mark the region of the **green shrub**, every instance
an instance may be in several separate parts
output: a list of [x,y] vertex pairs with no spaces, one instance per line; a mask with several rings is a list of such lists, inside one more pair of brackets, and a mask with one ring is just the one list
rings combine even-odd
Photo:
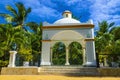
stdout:
[[0,67],[6,67],[8,65],[8,61],[4,61],[0,60]]

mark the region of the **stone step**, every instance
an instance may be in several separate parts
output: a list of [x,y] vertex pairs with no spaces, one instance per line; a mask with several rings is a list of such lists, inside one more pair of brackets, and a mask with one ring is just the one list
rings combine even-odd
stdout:
[[88,69],[94,69],[94,67],[83,67],[79,66],[81,67],[77,66],[41,66],[41,68],[50,69],[63,69],[61,68],[66,69],[83,69],[81,68]]
[[76,67],[75,66],[73,67],[69,66],[71,67],[65,66],[66,67],[62,66],[57,66],[59,67],[55,66],[50,67],[46,66],[48,67],[42,67],[39,69],[38,70],[39,74],[62,74],[66,75],[64,74],[78,75],[82,75],[91,76],[96,75],[94,76],[98,75],[97,69],[95,68],[90,68],[86,67],[88,68]]
[[66,71],[63,72],[62,70],[62,72],[58,71],[42,71],[39,73],[85,73],[83,74],[89,73],[87,74],[92,73],[90,74],[94,73],[92,74],[96,73],[95,74],[98,72],[78,72]]
[[88,70],[82,69],[84,70],[80,69],[42,69],[39,71],[69,71],[82,72],[96,72],[96,70]]
[[96,76],[100,74],[96,73],[86,72],[49,72],[51,71],[48,72],[47,71],[38,73],[39,75],[42,74],[49,74],[60,75],[58,74],[63,75],[69,75],[73,76],[73,75],[86,76]]
[[82,66],[42,66],[40,67],[49,68],[85,68]]

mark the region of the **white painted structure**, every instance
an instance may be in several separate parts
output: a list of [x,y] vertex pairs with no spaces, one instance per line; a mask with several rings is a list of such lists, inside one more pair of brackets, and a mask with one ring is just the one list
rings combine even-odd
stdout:
[[12,51],[8,52],[10,53],[9,63],[8,67],[15,67],[15,60],[17,52],[18,51]]
[[63,42],[65,44],[66,48],[66,61],[65,65],[70,65],[69,60],[69,52],[68,48],[71,43],[75,41],[80,43],[82,45],[83,53],[84,51],[83,56],[83,65],[88,66],[96,66],[96,57],[95,53],[94,36],[94,25],[92,20],[90,20],[86,23],[82,23],[79,21],[72,18],[72,13],[69,11],[65,11],[63,14],[63,18],[54,22],[53,24],[45,23],[44,23],[42,28],[43,32],[42,37],[42,48],[41,61],[41,65],[51,65],[52,63],[52,49],[53,45],[57,42]]

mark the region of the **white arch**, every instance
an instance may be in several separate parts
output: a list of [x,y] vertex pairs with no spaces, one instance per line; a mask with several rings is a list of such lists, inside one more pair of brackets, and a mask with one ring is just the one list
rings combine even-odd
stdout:
[[64,43],[67,43],[69,46],[70,43],[75,41],[80,43],[82,46],[85,46],[84,37],[79,33],[75,31],[71,30],[63,30],[65,31],[61,31],[57,33],[54,35],[53,36],[51,39],[53,42],[52,44],[56,43],[54,42],[59,42],[60,41]]
[[71,30],[63,30],[65,31],[61,31],[55,34],[51,39],[52,40],[78,40],[83,39],[83,36],[79,33],[75,31]]

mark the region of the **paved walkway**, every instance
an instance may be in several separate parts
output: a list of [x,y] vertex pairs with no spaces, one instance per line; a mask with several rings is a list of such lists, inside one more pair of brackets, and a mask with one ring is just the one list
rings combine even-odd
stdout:
[[76,77],[66,76],[52,75],[0,75],[0,80],[120,80],[120,77]]

